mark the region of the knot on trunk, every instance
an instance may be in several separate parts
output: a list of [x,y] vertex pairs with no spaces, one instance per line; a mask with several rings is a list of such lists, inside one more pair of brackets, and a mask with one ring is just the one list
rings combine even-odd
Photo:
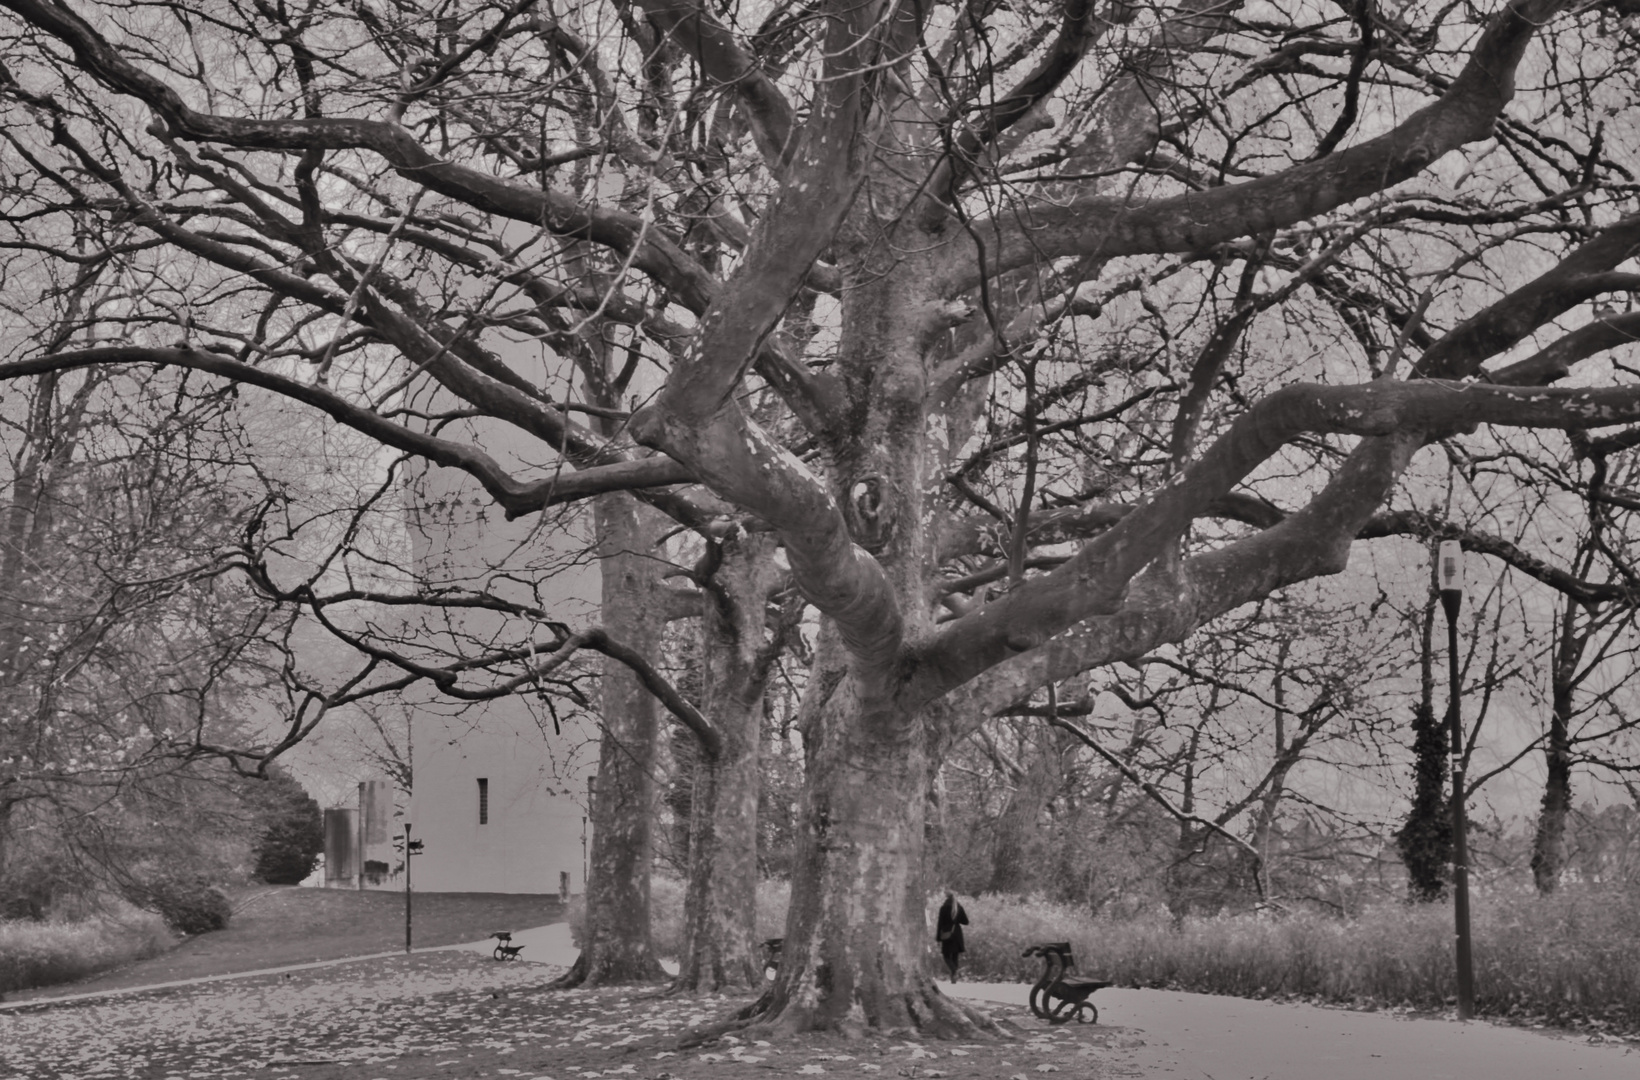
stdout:
[[849,496],[845,503],[845,514],[850,531],[856,543],[872,554],[876,554],[886,547],[894,535],[897,513],[893,501],[888,498],[890,491],[887,481],[877,476],[867,476],[856,479],[849,489]]

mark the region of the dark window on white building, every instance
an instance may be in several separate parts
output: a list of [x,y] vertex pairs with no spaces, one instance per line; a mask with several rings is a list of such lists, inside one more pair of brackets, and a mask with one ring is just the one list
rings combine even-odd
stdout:
[[478,792],[479,824],[487,824],[489,819],[489,782],[487,778],[477,778]]

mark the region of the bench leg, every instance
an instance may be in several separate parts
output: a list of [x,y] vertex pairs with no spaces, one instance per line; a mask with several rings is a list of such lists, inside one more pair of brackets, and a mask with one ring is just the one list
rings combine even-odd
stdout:
[[1098,1012],[1096,1006],[1085,1000],[1077,1002],[1061,998],[1056,999],[1051,1011],[1038,1013],[1042,1018],[1055,1025],[1067,1023],[1074,1018],[1081,1023],[1098,1023]]

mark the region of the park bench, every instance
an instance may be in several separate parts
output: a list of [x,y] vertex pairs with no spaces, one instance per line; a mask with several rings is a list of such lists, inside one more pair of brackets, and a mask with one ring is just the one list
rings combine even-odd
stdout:
[[521,952],[525,946],[519,945],[515,946],[511,944],[512,937],[511,932],[494,932],[490,936],[497,939],[498,943],[493,952],[493,958],[499,961],[518,960]]
[[1041,956],[1044,962],[1043,974],[1030,990],[1029,1002],[1032,1014],[1053,1024],[1067,1023],[1073,1016],[1081,1023],[1098,1023],[1098,1010],[1088,999],[1096,990],[1114,985],[1110,982],[1066,976],[1076,965],[1069,942],[1055,942],[1032,946],[1023,953],[1024,957]]

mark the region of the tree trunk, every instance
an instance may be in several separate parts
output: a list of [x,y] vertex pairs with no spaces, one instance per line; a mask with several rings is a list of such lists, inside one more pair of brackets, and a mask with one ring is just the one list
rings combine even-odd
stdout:
[[[582,951],[571,971],[556,983],[559,987],[608,985],[661,979],[665,976],[654,954],[650,934],[650,877],[653,853],[653,827],[658,795],[654,774],[658,750],[659,704],[624,664],[606,658],[602,678],[603,735],[590,815],[593,827],[586,892],[586,920]],[[652,553],[659,531],[655,513],[626,495],[605,495],[596,501],[604,628],[611,636],[647,656],[658,655],[665,608],[659,601],[663,563]]]
[[989,892],[1021,894],[1033,885],[1043,865],[1041,845],[1032,842],[1040,833],[1038,826],[1044,809],[1062,781],[1063,732],[1052,729],[1037,729],[1031,742],[1033,751],[1014,790],[997,821]]
[[765,641],[765,608],[774,566],[772,536],[737,533],[718,544],[710,573],[702,575],[705,598],[701,629],[704,661],[704,711],[722,735],[722,751],[715,760],[705,754],[698,755],[692,798],[689,878],[685,904],[685,944],[675,988],[698,993],[763,987],[763,965],[756,939],[757,842],[762,708],[770,657]]
[[1446,725],[1436,719],[1433,702],[1434,685],[1433,632],[1436,599],[1432,588],[1420,621],[1420,698],[1413,715],[1414,795],[1408,815],[1396,837],[1398,851],[1408,875],[1408,901],[1424,904],[1440,900],[1446,893],[1447,869],[1452,857],[1452,826],[1447,787],[1447,760],[1450,738]]
[[1565,826],[1571,807],[1571,761],[1569,727],[1573,706],[1574,679],[1587,636],[1578,632],[1575,622],[1576,606],[1568,601],[1561,622],[1561,630],[1552,677],[1552,694],[1549,732],[1545,747],[1546,777],[1534,839],[1531,866],[1537,890],[1545,896],[1555,892],[1565,862]]
[[1408,899],[1415,902],[1433,902],[1442,898],[1446,893],[1447,869],[1452,853],[1452,825],[1446,781],[1449,738],[1446,726],[1436,717],[1431,702],[1423,701],[1416,706],[1413,720],[1414,796],[1407,818],[1397,835],[1397,848],[1408,875]]
[[973,1037],[996,1030],[987,1017],[940,993],[926,968],[932,934],[925,911],[926,883],[922,880],[924,823],[929,777],[926,733],[920,717],[896,712],[891,700],[863,695],[857,681],[833,664],[817,662],[804,708],[807,777],[781,969],[767,1002],[765,1026],[777,1035],[824,1029],[859,1034],[869,1027],[885,1033],[921,1032],[940,1037]]
[[1536,887],[1541,894],[1548,895],[1555,891],[1565,860],[1565,828],[1571,805],[1571,771],[1566,719],[1557,702],[1552,718],[1546,756],[1547,772],[1531,862]]
[[[755,739],[747,752],[742,740],[728,734],[731,718],[721,709],[712,715],[725,734],[723,756],[715,761],[704,756],[696,765],[689,874],[685,904],[684,948],[674,990],[709,993],[762,988],[763,967],[756,941],[757,809],[760,781]],[[751,725],[756,735],[755,714]]]
[[[12,809],[13,803],[8,799],[0,797],[0,918],[11,917],[7,910],[10,900],[7,873]],[[4,795],[4,787],[9,781],[0,777],[0,796]]]

